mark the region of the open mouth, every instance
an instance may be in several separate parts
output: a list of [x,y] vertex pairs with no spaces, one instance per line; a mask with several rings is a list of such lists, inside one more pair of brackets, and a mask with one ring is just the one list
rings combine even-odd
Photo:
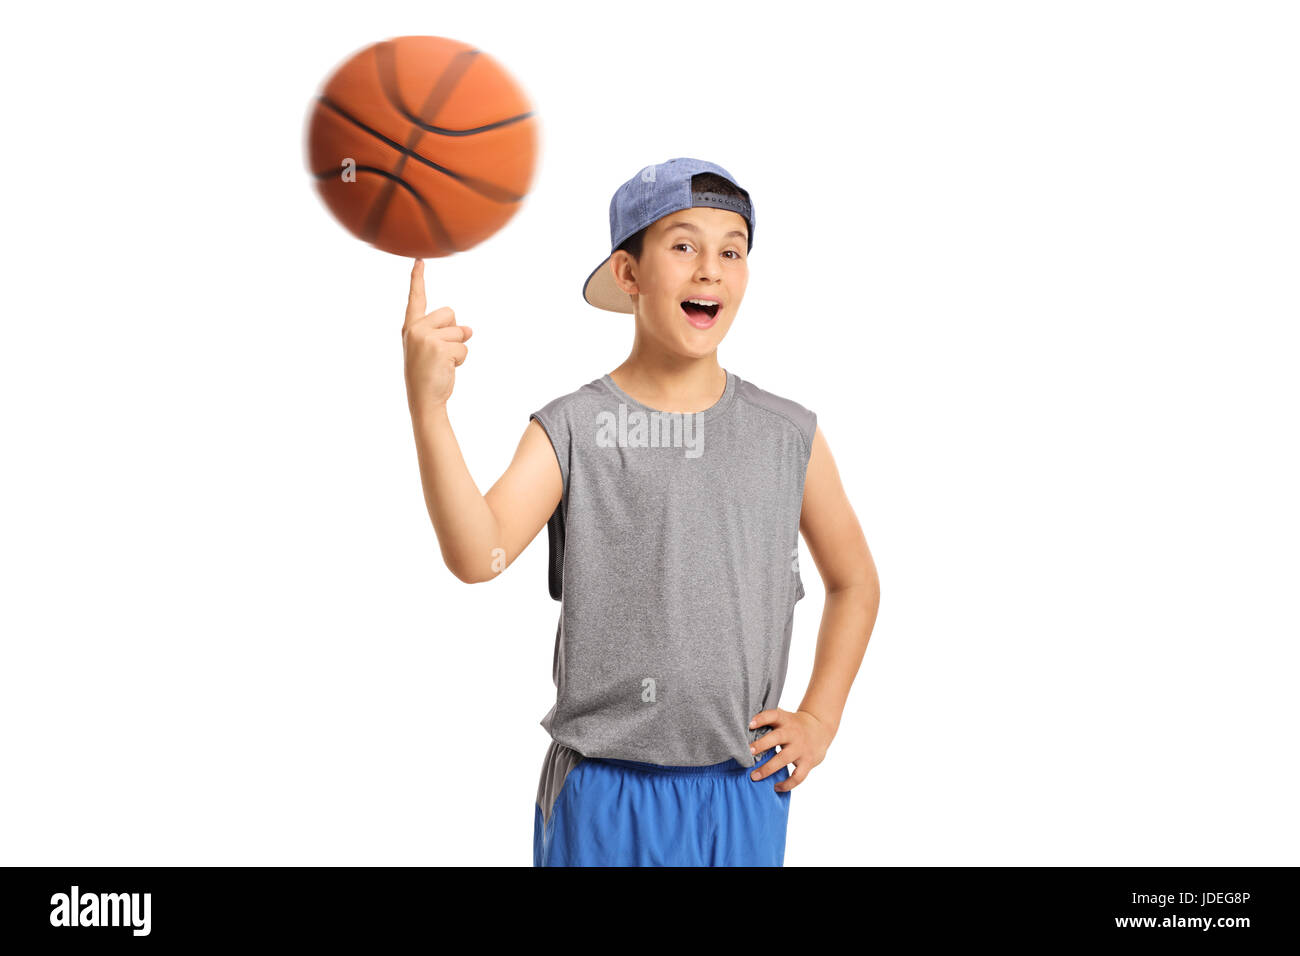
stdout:
[[689,317],[697,321],[705,321],[713,319],[716,315],[720,307],[719,303],[713,302],[707,303],[700,300],[686,300],[681,303],[681,307]]

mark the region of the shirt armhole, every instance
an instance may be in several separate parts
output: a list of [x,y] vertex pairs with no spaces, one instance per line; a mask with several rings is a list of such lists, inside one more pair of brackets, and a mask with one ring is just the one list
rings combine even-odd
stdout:
[[556,443],[553,431],[553,426],[549,426],[540,412],[535,412],[530,415],[530,421],[536,419],[547,435],[560,468],[562,477],[562,489],[561,500],[547,522],[548,554],[548,592],[555,601],[562,601],[563,583],[563,565],[565,536],[564,517],[564,498],[567,493],[568,479],[564,460]]

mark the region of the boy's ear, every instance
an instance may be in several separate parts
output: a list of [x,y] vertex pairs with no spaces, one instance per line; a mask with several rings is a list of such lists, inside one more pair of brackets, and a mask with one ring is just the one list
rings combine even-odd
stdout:
[[626,250],[615,250],[611,257],[610,266],[616,283],[622,291],[630,295],[638,294],[638,290],[635,272],[636,262]]

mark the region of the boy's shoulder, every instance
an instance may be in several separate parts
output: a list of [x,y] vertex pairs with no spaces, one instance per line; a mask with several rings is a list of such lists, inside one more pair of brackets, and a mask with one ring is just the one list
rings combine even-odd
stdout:
[[806,442],[806,447],[810,449],[816,429],[817,417],[815,412],[796,401],[767,390],[737,376],[736,399],[783,419],[797,429]]
[[541,418],[545,422],[549,420],[557,420],[572,412],[574,408],[608,399],[609,392],[603,387],[602,378],[597,378],[574,390],[553,398],[531,414],[530,418],[534,416]]

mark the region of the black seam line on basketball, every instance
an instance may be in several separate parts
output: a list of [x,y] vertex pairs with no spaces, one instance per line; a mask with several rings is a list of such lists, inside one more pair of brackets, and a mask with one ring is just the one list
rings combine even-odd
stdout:
[[[461,183],[473,191],[493,201],[503,203],[516,203],[521,201],[523,197],[488,182],[461,174],[440,165],[384,135],[348,113],[337,104],[322,95],[318,97],[318,102],[335,112],[343,118],[401,153],[408,155],[413,159],[426,165]],[[316,175],[337,175],[337,169],[329,173]]]
[[416,124],[424,131],[435,134],[452,137],[468,136],[492,130],[529,119],[534,115],[534,111],[529,111],[506,119],[472,129],[458,130],[420,123]]
[[[377,44],[375,51],[377,78],[382,91],[392,107],[414,124],[407,132],[405,146],[406,152],[400,155],[392,171],[395,177],[400,177],[408,158],[425,134],[418,128],[419,118],[409,113],[401,97],[396,71],[396,48],[393,41]],[[462,51],[454,55],[451,62],[435,79],[420,109],[420,116],[435,117],[473,61],[475,54]],[[395,190],[392,180],[386,183],[373,203],[362,231],[362,236],[370,242],[377,234]]]
[[[449,235],[431,204],[408,183],[389,172],[379,168],[362,165],[355,166],[356,172],[366,172],[375,174],[389,180],[386,184],[390,189],[395,185],[407,190],[420,206],[431,235],[436,243],[455,252],[463,251],[452,243]],[[337,172],[332,170],[323,174],[317,174],[317,178],[333,177]],[[374,241],[372,236],[362,235],[366,241]]]
[[422,115],[434,116],[450,95],[456,85],[472,63],[470,58],[479,54],[479,50],[462,51],[452,63],[435,82],[435,87],[418,115],[411,113],[402,100],[396,81],[395,62],[390,58],[393,48],[391,43],[381,44],[376,53],[381,86],[389,103],[410,122],[422,130],[439,135],[455,137],[473,135],[519,122],[532,116],[532,111],[472,129],[459,130],[436,126],[422,119]]
[[417,113],[413,115],[406,111],[405,104],[401,99],[396,77],[395,48],[390,44],[377,50],[377,55],[387,68],[387,74],[380,77],[382,87],[392,103],[407,116],[408,120],[418,127],[431,122],[445,104],[460,81],[470,68],[477,56],[477,51],[463,51],[457,54],[436,81]]
[[449,234],[430,203],[397,174],[371,167],[365,167],[366,170],[381,175],[387,180],[383,192],[375,200],[362,230],[362,237],[372,243],[377,236],[383,218],[386,214],[397,185],[404,188],[415,198],[424,215],[426,227],[435,243],[454,252],[461,251],[452,242]]

